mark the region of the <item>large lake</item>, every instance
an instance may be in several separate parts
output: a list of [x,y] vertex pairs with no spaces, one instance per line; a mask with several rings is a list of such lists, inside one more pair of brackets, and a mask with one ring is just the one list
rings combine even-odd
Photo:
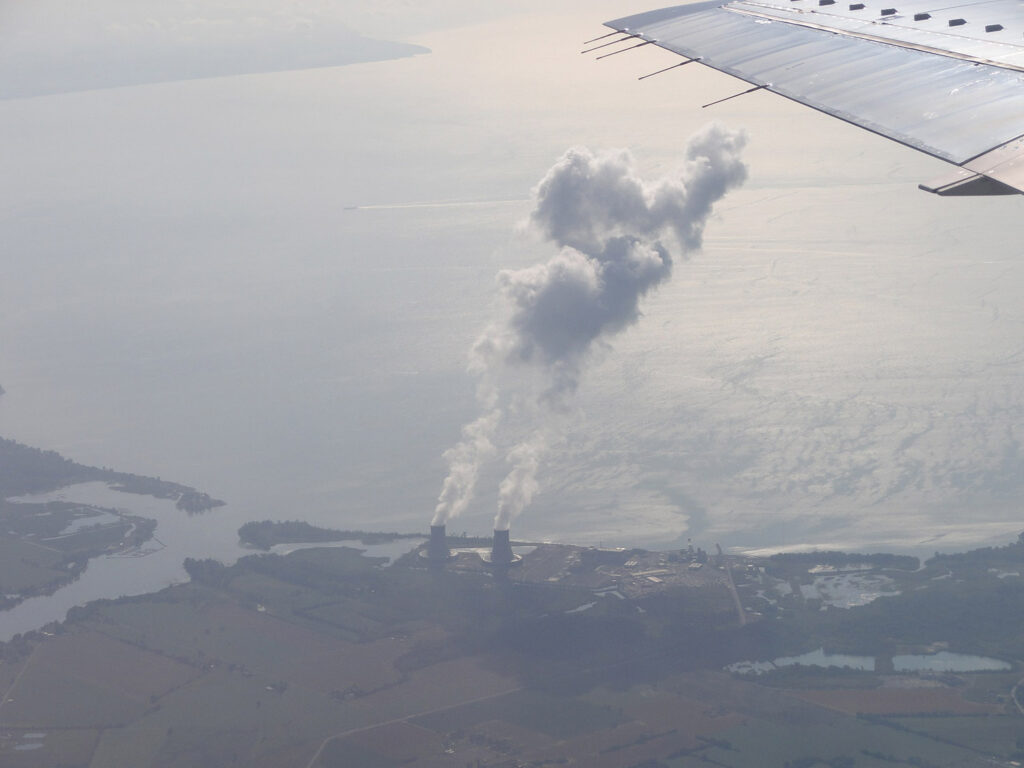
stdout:
[[[445,471],[442,455],[477,411],[465,353],[495,313],[493,299],[497,272],[542,262],[555,252],[523,230],[531,188],[571,145],[632,148],[639,172],[652,179],[682,163],[685,139],[709,119],[698,105],[732,92],[727,80],[694,67],[637,84],[636,76],[667,65],[654,46],[595,65],[575,44],[601,32],[600,22],[627,12],[620,1],[575,1],[544,9],[533,3],[472,4],[471,20],[403,7],[401,18],[364,13],[352,25],[370,35],[426,45],[433,53],[389,62],[103,90],[0,102],[3,177],[19,181],[1,187],[0,434],[89,463],[186,483],[227,501],[230,507],[179,524],[196,552],[234,556],[234,530],[244,520],[301,519],[336,528],[426,530]],[[1024,459],[1017,440],[1024,423],[1024,275],[1017,199],[938,200],[916,191],[916,184],[943,172],[943,164],[766,95],[716,106],[715,118],[749,130],[750,181],[720,204],[708,223],[704,250],[677,261],[672,281],[644,300],[642,318],[590,359],[563,436],[544,459],[538,496],[512,528],[524,537],[612,545],[766,548],[818,547],[931,553],[1012,540],[1019,531]],[[451,531],[488,534],[505,465],[499,453],[481,477],[478,497]],[[531,51],[511,65],[494,50]],[[178,547],[146,558],[181,559]]]

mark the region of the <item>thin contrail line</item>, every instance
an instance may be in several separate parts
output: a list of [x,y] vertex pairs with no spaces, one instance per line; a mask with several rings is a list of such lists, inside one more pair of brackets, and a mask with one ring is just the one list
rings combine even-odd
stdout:
[[460,207],[480,206],[506,204],[517,204],[529,202],[528,198],[515,199],[470,201],[420,202],[347,206],[344,210],[374,210],[397,209],[425,208]]

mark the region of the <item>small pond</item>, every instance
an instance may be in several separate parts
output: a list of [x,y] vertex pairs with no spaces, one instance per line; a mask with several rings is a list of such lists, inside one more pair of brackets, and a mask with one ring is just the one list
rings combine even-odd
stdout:
[[[962,672],[1005,671],[1012,668],[1010,664],[998,659],[947,652],[929,654],[898,655],[893,658],[894,672]],[[728,665],[725,670],[741,674],[762,674],[772,670],[795,665],[823,668],[834,667],[865,671],[875,671],[875,657],[825,653],[823,648],[797,656],[781,657],[768,661],[743,661]]]

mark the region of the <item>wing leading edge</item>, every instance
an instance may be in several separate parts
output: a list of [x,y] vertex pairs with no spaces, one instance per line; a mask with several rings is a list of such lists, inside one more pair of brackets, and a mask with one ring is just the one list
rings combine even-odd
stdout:
[[627,35],[631,46],[647,42],[727,73],[745,81],[954,164],[954,174],[920,187],[940,195],[1012,194],[1024,192],[1024,4],[1018,0],[981,0],[944,8],[933,0],[882,0],[898,7],[883,7],[878,0],[731,0],[718,0],[657,10],[606,22],[609,28]]

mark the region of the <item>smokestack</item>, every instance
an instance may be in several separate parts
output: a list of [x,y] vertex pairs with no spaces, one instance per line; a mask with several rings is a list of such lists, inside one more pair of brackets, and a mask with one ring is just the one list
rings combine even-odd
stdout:
[[443,523],[439,525],[431,525],[430,530],[430,538],[426,550],[421,554],[432,564],[442,564],[453,558],[453,556],[448,549],[446,537],[446,527]]
[[500,530],[495,529],[493,537],[492,548],[489,558],[485,560],[492,566],[508,566],[516,564],[520,562],[522,558],[514,553],[511,547],[510,540],[510,533],[508,529]]

